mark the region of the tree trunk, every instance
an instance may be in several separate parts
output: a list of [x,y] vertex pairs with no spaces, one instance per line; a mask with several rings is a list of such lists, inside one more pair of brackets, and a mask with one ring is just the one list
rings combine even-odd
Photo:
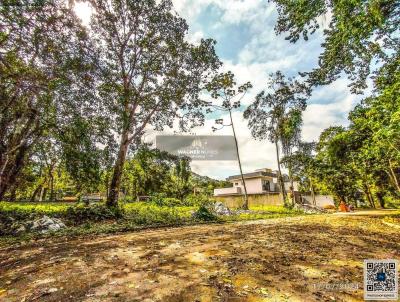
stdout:
[[289,175],[291,187],[290,189],[292,200],[292,206],[294,206],[296,202],[295,194],[294,189],[294,184],[291,171],[291,169],[289,166]]
[[247,190],[243,174],[242,169],[239,152],[238,144],[232,118],[231,110],[229,110],[231,124],[233,132],[236,150],[239,167],[242,181],[244,189],[244,200],[243,209],[248,210],[248,199]]
[[9,188],[15,183],[19,174],[23,167],[24,160],[27,152],[29,148],[27,145],[22,145],[19,149],[16,155],[16,157],[14,162],[11,166],[7,167],[7,166],[2,167],[1,176],[0,174],[1,179],[0,184],[0,202],[4,197],[4,196]]
[[12,187],[10,194],[9,201],[11,202],[15,202],[16,200],[16,193],[17,187],[16,185]]
[[310,179],[310,187],[312,198],[313,205],[316,206],[316,202],[315,193],[311,178]]
[[383,196],[385,195],[381,192],[383,191],[378,191],[376,194],[378,200],[381,207],[381,208],[385,208],[385,204]]
[[55,196],[54,195],[54,180],[53,171],[51,171],[50,174],[50,200],[53,201],[54,201],[55,197],[54,199]]
[[30,202],[34,202],[39,191],[41,190],[42,186],[43,185],[39,185],[34,191],[30,199]]
[[389,161],[389,177],[390,177],[398,192],[400,192],[400,185],[395,172],[394,172],[391,161]]
[[107,169],[106,174],[105,180],[106,194],[106,198],[108,198],[109,194],[109,172]]
[[372,197],[370,193],[369,187],[367,186],[365,186],[364,189],[364,193],[366,196],[369,203],[372,208],[375,208],[375,205]]
[[365,195],[366,195],[370,206],[375,209],[375,205],[371,198],[371,194],[370,196],[368,192],[366,192]]
[[47,191],[48,193],[48,188],[44,188],[42,192],[42,196],[41,201],[46,201]]
[[5,195],[7,189],[7,185],[6,184],[2,182],[0,185],[0,200],[1,202],[4,198],[4,194]]
[[45,187],[41,186],[41,189],[39,197],[39,201],[40,203],[43,199],[44,188]]
[[107,203],[106,203],[108,207],[116,207],[118,204],[118,200],[120,188],[121,178],[126,157],[129,145],[128,135],[128,131],[126,129],[121,137],[121,141],[117,159],[114,167],[112,179],[110,185],[109,194],[107,199]]
[[374,209],[375,208],[376,208],[375,202],[372,194],[370,190],[369,185],[367,188],[369,196],[370,196],[370,199]]
[[276,139],[275,141],[276,153],[278,168],[278,180],[283,200],[283,203],[286,204],[286,200],[287,198],[285,189],[282,175],[280,166],[279,149],[278,143]]
[[[6,192],[7,188],[7,180],[6,175],[5,175],[8,164],[9,157],[5,152],[5,150],[1,149],[0,152],[1,150],[0,156],[0,201],[2,200]],[[1,153],[3,153],[4,151],[4,154],[1,154]]]

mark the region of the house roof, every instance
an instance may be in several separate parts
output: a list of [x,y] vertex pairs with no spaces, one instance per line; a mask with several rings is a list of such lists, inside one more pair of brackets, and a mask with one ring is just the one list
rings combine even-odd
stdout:
[[[246,178],[254,178],[267,176],[276,178],[277,176],[277,174],[272,172],[256,171],[256,172],[247,173],[243,174],[243,177]],[[229,181],[239,179],[241,179],[241,175],[232,175],[234,176],[230,176],[225,180]]]

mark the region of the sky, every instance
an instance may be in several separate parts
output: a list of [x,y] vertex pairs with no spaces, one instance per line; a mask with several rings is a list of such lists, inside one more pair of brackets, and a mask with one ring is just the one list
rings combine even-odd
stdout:
[[[276,35],[274,28],[277,18],[277,11],[274,4],[266,0],[173,0],[176,12],[187,21],[189,27],[188,40],[196,44],[201,38],[212,38],[217,41],[216,48],[217,54],[223,63],[222,71],[232,71],[235,75],[238,85],[250,81],[253,87],[242,100],[242,108],[233,114],[243,172],[251,172],[256,169],[265,168],[277,169],[277,165],[274,145],[267,141],[257,141],[252,138],[246,122],[243,118],[243,109],[253,102],[256,95],[266,88],[269,74],[280,70],[287,76],[295,77],[300,72],[309,71],[317,66],[318,57],[322,50],[321,45],[323,41],[322,29],[329,23],[329,15],[320,19],[321,30],[312,35],[308,41],[299,40],[295,45],[286,40],[284,35]],[[303,117],[302,139],[306,141],[317,140],[321,132],[327,127],[337,125],[347,125],[347,115],[359,100],[360,96],[352,95],[348,86],[349,82],[346,78],[340,78],[330,85],[317,88],[313,92]],[[193,171],[199,174],[218,179],[223,179],[231,175],[239,174],[238,162],[234,161],[192,161],[191,166]],[[200,135],[232,135],[232,130],[228,127],[216,132],[211,131],[216,115],[208,116],[203,127],[193,129],[192,133]],[[90,9],[85,4],[77,3],[75,9],[84,23],[89,21]],[[152,141],[154,134],[150,129],[146,139]],[[227,116],[220,115],[226,120]]]

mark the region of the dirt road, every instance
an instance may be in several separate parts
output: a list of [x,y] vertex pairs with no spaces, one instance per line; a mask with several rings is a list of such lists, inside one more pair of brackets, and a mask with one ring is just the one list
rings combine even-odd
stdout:
[[[0,301],[166,301],[362,301],[363,260],[371,258],[400,258],[400,232],[381,223],[382,216],[371,217],[361,216],[320,215],[314,216],[286,218],[252,222],[217,225],[205,225],[143,231],[119,235],[88,237],[73,240],[59,239],[40,241],[0,249]],[[346,288],[339,292],[341,284]]]

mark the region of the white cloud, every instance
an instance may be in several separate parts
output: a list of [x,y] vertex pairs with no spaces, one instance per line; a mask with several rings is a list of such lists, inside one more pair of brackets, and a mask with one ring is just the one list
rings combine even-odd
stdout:
[[[242,45],[237,50],[236,57],[224,60],[223,71],[231,70],[235,74],[238,85],[251,80],[253,87],[242,101],[243,105],[249,105],[254,99],[255,95],[266,88],[268,75],[278,70],[282,70],[285,74],[296,75],[298,71],[307,71],[316,66],[321,47],[322,36],[320,32],[311,37],[308,42],[300,41],[292,45],[281,36],[276,36],[274,29],[277,13],[274,5],[264,0],[173,0],[177,12],[188,21],[190,28],[188,41],[196,43],[211,30],[199,22],[199,17],[211,4],[220,11],[219,20],[211,26],[220,33],[224,34],[227,29],[246,27],[246,36]],[[314,92],[304,116],[303,139],[309,141],[318,139],[322,130],[332,125],[342,125],[346,124],[347,115],[357,101],[357,97],[350,94],[346,80],[339,80],[331,85],[319,88]],[[240,111],[233,114],[244,172],[249,172],[262,167],[277,169],[276,157],[274,145],[267,141],[257,141],[253,139]],[[221,179],[239,172],[238,163],[234,161],[193,161],[191,165],[193,170],[199,174]],[[211,129],[214,124],[214,119],[209,118],[203,127],[193,129],[193,133],[200,135],[212,135],[233,134],[228,126],[214,134]],[[150,141],[154,140],[156,132],[149,128],[145,140]],[[331,17],[328,13],[326,18],[320,18],[320,23],[326,27]],[[83,21],[85,13],[85,7],[76,11]],[[173,134],[173,130],[166,129],[163,133]]]
[[[347,117],[349,112],[353,109],[356,103],[360,100],[360,96],[351,94],[348,86],[349,82],[348,80],[342,78],[327,86],[321,87],[316,90],[310,100],[310,102],[303,116],[304,124],[302,134],[303,140],[308,141],[318,140],[319,136],[323,130],[331,126],[337,126],[341,125],[346,126],[348,123]],[[313,103],[314,100],[322,101],[320,100],[326,101],[326,103]]]
[[93,10],[92,6],[87,2],[75,2],[74,5],[74,10],[76,14],[81,20],[83,25],[88,26],[90,22],[90,20]]
[[[208,29],[199,24],[197,18],[210,4],[221,11],[220,18],[212,27],[222,33],[232,25],[247,26],[247,35],[251,37],[237,52],[237,57],[223,60],[224,64],[223,71],[231,70],[235,75],[238,85],[251,80],[253,87],[243,100],[241,104],[248,105],[253,101],[256,94],[262,90],[266,89],[268,75],[278,70],[282,70],[285,74],[292,76],[297,75],[297,72],[310,70],[317,65],[319,55],[322,50],[320,45],[323,40],[321,30],[312,36],[308,42],[302,41],[292,44],[285,40],[284,35],[276,36],[274,29],[277,17],[276,7],[272,3],[261,0],[174,0],[177,11],[188,20],[189,25],[196,24],[196,30],[201,29],[201,37]],[[319,88],[314,92],[304,116],[303,139],[309,141],[318,139],[321,131],[332,125],[345,125],[347,121],[347,115],[359,98],[350,94],[346,80],[339,80],[330,85]],[[267,141],[257,141],[252,138],[246,122],[240,112],[234,112],[234,117],[242,162],[243,170],[246,172],[265,167],[276,169],[277,165],[274,145]],[[198,173],[217,178],[223,178],[233,174],[237,174],[239,170],[237,162],[212,162],[198,162],[192,162],[192,169]],[[206,120],[206,126],[192,131],[198,134],[212,134],[211,129],[214,120]],[[318,20],[322,28],[326,28],[331,18],[329,13]],[[220,134],[231,134],[231,128],[225,128]],[[196,33],[191,33],[192,37],[200,35]]]
[[189,43],[196,44],[200,43],[201,39],[204,38],[204,33],[201,31],[197,31],[193,33],[189,33],[187,40]]

